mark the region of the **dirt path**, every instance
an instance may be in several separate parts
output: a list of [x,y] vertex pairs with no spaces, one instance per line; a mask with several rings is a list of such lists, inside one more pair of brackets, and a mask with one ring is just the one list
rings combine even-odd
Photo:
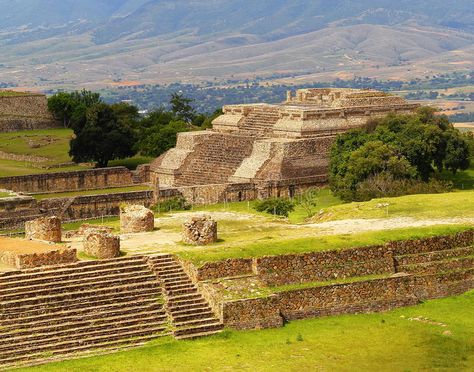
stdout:
[[[241,226],[231,227],[223,223],[219,231],[222,236],[238,235],[239,239],[235,241],[225,241],[223,245],[234,245],[250,243],[250,238],[247,233],[251,229],[268,228],[264,235],[270,235],[283,240],[287,234],[289,238],[345,234],[350,234],[362,232],[378,231],[414,227],[423,227],[440,225],[461,224],[474,225],[474,218],[449,218],[420,220],[408,217],[377,219],[351,219],[309,224],[289,224],[276,221],[271,221],[262,216],[250,214],[231,212],[183,212],[156,219],[157,230],[148,233],[130,234],[121,235],[121,245],[124,250],[131,253],[145,253],[167,248],[176,251],[190,249],[181,245],[181,223],[193,216],[203,214],[209,215],[218,222],[233,221],[242,221]],[[82,238],[76,238],[69,241],[72,247],[82,250]],[[255,231],[251,236],[256,239]],[[289,229],[293,231],[288,233]]]
[[293,226],[293,227],[312,228],[316,228],[323,231],[328,234],[348,234],[352,233],[374,231],[398,229],[402,228],[434,226],[439,225],[462,224],[470,224],[474,225],[474,218],[453,218],[431,219],[423,219],[421,220],[409,217],[397,217],[399,218],[376,219],[349,219],[310,224]]

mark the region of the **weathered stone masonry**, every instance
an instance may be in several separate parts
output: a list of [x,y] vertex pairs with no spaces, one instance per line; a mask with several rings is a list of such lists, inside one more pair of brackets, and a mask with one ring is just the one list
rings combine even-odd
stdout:
[[170,194],[181,195],[193,204],[206,204],[224,201],[246,200],[274,196],[292,196],[305,190],[309,187],[326,182],[329,158],[328,152],[337,134],[366,125],[370,119],[381,117],[389,113],[411,113],[419,106],[407,102],[401,98],[376,91],[345,89],[305,89],[297,91],[296,98],[289,94],[287,101],[279,105],[257,104],[224,106],[223,115],[214,120],[212,130],[179,134],[176,147],[161,156],[151,164],[151,181],[157,188],[156,199],[166,199]]
[[[396,307],[413,305],[423,300],[460,294],[474,288],[474,229],[451,236],[444,236],[415,240],[392,242],[379,246],[356,248],[339,251],[332,251],[242,259],[231,259],[224,261],[207,263],[198,268],[188,262],[183,262],[183,266],[191,277],[198,285],[215,312],[227,326],[240,329],[273,327],[280,326],[284,320],[300,319],[308,317],[389,310]],[[223,299],[212,283],[219,278],[247,276],[251,275],[270,287],[289,284],[319,282],[377,274],[385,274],[386,278],[357,281],[341,284],[323,285],[279,292],[266,297],[227,301]]]
[[44,129],[59,127],[60,125],[53,117],[47,108],[47,99],[45,95],[41,94],[27,93],[21,95],[5,96],[0,96],[0,132],[11,132],[23,130]]

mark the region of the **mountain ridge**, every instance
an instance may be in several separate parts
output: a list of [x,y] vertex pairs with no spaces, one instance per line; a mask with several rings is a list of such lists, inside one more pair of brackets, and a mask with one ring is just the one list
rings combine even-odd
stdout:
[[[118,0],[111,2],[107,0],[0,0],[0,42],[4,56],[0,69],[0,82],[12,80],[17,85],[50,87],[99,81],[104,85],[109,81],[132,80],[154,82],[180,80],[184,81],[222,79],[235,75],[244,78],[275,73],[300,74],[304,73],[327,74],[345,71],[350,74],[373,75],[390,75],[389,70],[400,70],[403,66],[416,72],[433,73],[444,69],[463,68],[463,62],[472,61],[472,49],[474,34],[474,11],[469,0],[458,0],[454,4],[439,0],[401,1],[375,0],[334,0],[329,3],[323,0],[262,0],[258,2],[251,0]],[[440,62],[432,61],[438,54]]]

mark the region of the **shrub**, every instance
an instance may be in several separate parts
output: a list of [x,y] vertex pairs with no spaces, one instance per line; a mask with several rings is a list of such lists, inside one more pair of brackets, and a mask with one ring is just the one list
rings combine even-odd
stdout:
[[152,209],[156,212],[179,211],[182,210],[189,210],[191,209],[191,205],[187,203],[186,199],[183,197],[175,197],[168,199],[157,204]]
[[294,210],[294,204],[291,200],[287,199],[279,198],[271,198],[261,201],[256,204],[255,209],[260,212],[264,212],[280,216],[288,217],[289,213]]

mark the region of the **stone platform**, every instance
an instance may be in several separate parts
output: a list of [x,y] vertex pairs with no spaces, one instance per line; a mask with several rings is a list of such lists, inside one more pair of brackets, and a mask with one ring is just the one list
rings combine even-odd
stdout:
[[3,238],[0,237],[0,263],[11,268],[22,269],[76,262],[76,249],[69,249],[62,245],[56,245],[40,242],[21,239]]
[[372,120],[391,113],[409,114],[418,108],[418,104],[411,104],[402,98],[378,91],[349,89],[304,89],[296,91],[296,97],[289,91],[286,101],[280,104],[252,104],[223,106],[223,114],[214,120],[212,129],[206,131],[179,133],[176,147],[163,154],[151,164],[151,180],[158,190],[157,199],[161,199],[160,191],[175,189],[174,193],[185,197],[189,202],[197,204],[260,198],[271,196],[290,196],[327,181],[329,164],[329,151],[337,135],[352,129],[366,126]]

